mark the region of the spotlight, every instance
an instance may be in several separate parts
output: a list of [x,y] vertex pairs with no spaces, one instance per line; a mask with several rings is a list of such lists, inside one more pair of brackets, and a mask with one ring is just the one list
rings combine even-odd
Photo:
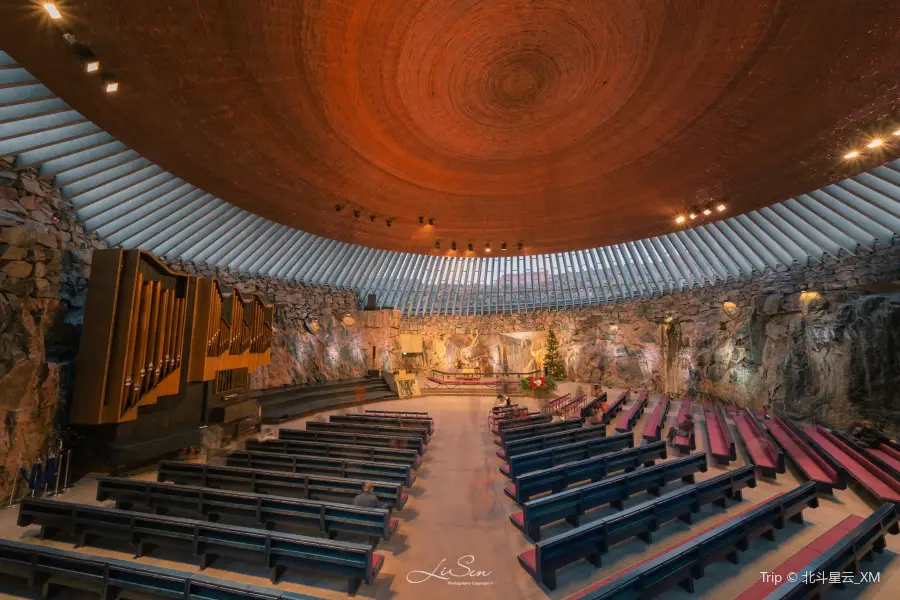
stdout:
[[859,152],[857,151],[851,151],[843,156],[843,158],[847,159],[851,159],[855,158],[859,156]]
[[474,244],[470,243],[467,246],[469,252],[473,251],[473,245]]
[[681,224],[685,222],[686,218],[682,215],[678,215],[680,216],[676,217],[675,221],[677,224]]
[[428,220],[428,224],[431,226],[434,226],[434,220],[433,218],[429,218]]
[[391,227],[392,225],[392,219],[387,219],[385,222],[387,227]]
[[899,129],[895,131],[894,130],[893,135],[897,136],[900,136],[900,129]]
[[704,216],[708,216],[713,213],[712,212],[709,208],[705,208],[702,212],[702,213]]
[[342,208],[342,206],[338,204],[334,206],[336,207],[335,208],[336,212],[341,212]]
[[697,214],[693,213],[691,213],[690,212],[689,217],[691,220],[695,220],[697,218]]
[[875,148],[880,146],[883,144],[883,140],[879,139],[880,138],[876,138],[872,140],[867,145],[868,148]]
[[490,243],[487,243],[485,246],[485,252],[489,253],[491,252],[491,248]]
[[59,11],[55,5],[51,3],[47,3],[43,5],[43,7],[53,20],[61,19],[61,15]]
[[724,204],[719,204],[718,206],[717,204],[716,210],[719,212],[724,212],[726,209],[726,205]]
[[522,242],[518,242],[517,247],[518,251],[522,251],[524,247],[524,245]]
[[418,219],[418,223],[420,224],[424,224],[424,218],[423,216],[419,216]]
[[506,251],[507,249],[507,243],[505,242],[504,241],[501,245],[501,249],[502,251]]
[[376,220],[376,215],[370,215],[370,222],[374,223]]
[[355,218],[359,218],[360,216],[360,211],[358,210],[353,210],[353,215]]
[[451,244],[451,248],[454,252],[457,248],[456,243],[454,240]]
[[435,242],[435,247],[436,249],[440,249],[440,242],[441,241],[437,240]]
[[105,83],[105,91],[108,93],[112,93],[117,91],[119,87],[119,82],[112,80],[110,80]]
[[74,46],[77,42],[77,40],[71,32],[65,31],[62,36],[65,41],[69,44]]
[[99,70],[100,65],[99,61],[91,61],[86,63],[85,68],[86,72],[90,73],[95,72]]

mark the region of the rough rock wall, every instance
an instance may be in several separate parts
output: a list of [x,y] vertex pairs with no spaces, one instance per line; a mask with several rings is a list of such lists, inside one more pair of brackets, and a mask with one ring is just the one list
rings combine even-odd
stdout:
[[62,200],[58,191],[37,178],[33,170],[13,171],[9,161],[0,159],[0,420],[0,465],[5,469],[0,475],[0,500],[6,500],[13,473],[22,464],[28,469],[34,461],[56,447],[73,378],[93,248],[105,247],[103,243],[77,223],[71,205]]
[[425,364],[429,368],[452,371],[461,366],[496,372],[519,372],[540,368],[550,326],[558,332],[569,379],[626,387],[643,387],[677,394],[709,392],[747,406],[771,403],[802,418],[812,418],[840,426],[864,415],[897,431],[900,401],[900,294],[862,291],[867,287],[900,280],[900,244],[880,244],[874,252],[768,273],[747,281],[683,292],[640,301],[555,312],[457,317],[419,317],[403,319],[402,332],[423,334]]

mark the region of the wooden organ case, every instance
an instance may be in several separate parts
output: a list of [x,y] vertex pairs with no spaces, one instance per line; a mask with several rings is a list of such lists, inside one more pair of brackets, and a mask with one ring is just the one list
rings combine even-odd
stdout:
[[114,468],[152,460],[200,444],[204,426],[214,424],[259,423],[256,401],[246,397],[252,371],[270,362],[273,310],[257,293],[246,299],[238,290],[224,290],[217,280],[175,273],[151,255],[139,250],[110,249],[94,251],[73,402],[69,412],[70,425],[83,434],[85,454],[90,454],[93,463],[101,462]]

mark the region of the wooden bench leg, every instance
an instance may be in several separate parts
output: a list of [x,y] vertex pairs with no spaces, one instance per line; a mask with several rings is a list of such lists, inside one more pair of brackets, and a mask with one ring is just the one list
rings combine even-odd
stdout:
[[746,538],[740,538],[737,542],[736,546],[738,550],[743,551],[747,551],[749,548],[749,539],[745,537]]
[[648,544],[652,544],[652,531],[648,530],[648,531],[638,534],[638,537],[644,541]]
[[693,593],[695,588],[694,581],[692,577],[688,577],[688,578],[678,584],[680,587],[689,593]]
[[798,512],[798,513],[790,517],[790,520],[796,523],[803,524],[804,520],[802,512]]
[[693,525],[693,514],[690,512],[678,516],[679,520],[680,520],[689,525]]
[[601,555],[598,551],[594,553],[588,554],[585,558],[590,564],[597,568],[600,568],[602,563]]
[[694,474],[690,474],[681,478],[681,481],[685,484],[694,484],[695,482],[695,478]]
[[529,525],[526,532],[528,537],[536,542],[540,541],[541,531],[540,526],[534,525]]
[[213,553],[203,552],[200,556],[200,569],[205,570],[208,566],[212,564],[216,557]]
[[565,518],[566,522],[570,524],[575,527],[579,527],[579,515],[575,514],[577,515],[570,515],[566,517]]
[[622,499],[618,499],[610,502],[610,504],[614,509],[618,510],[622,510],[624,507],[624,502]]
[[283,573],[284,567],[276,564],[271,566],[269,570],[270,572],[270,582],[274,584],[278,581],[282,573]]
[[731,496],[733,500],[738,501],[742,501],[743,499],[742,491],[740,490],[735,490],[732,494]]
[[556,590],[556,584],[555,571],[551,569],[542,569],[540,573],[540,580],[548,589],[552,590]]
[[726,508],[727,506],[727,501],[726,497],[722,496],[724,497],[719,498],[714,501],[714,504],[721,507],[722,508]]
[[738,564],[739,562],[739,555],[737,551],[736,550],[726,555],[726,559],[733,564]]
[[762,534],[762,536],[770,541],[774,542],[775,540],[775,530],[774,528],[770,528]]
[[327,539],[332,540],[336,539],[338,532],[335,530],[329,530],[325,532],[325,537],[326,535]]
[[652,495],[658,497],[661,493],[661,489],[658,487],[652,487],[654,488],[650,488],[646,491]]
[[348,578],[348,596],[355,596],[360,587],[362,582],[362,578],[352,577]]

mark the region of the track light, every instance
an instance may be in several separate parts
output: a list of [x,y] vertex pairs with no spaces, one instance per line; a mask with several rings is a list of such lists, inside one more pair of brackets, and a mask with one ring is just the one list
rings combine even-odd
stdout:
[[61,19],[61,15],[59,11],[55,5],[51,3],[44,3],[43,7],[53,20],[57,20]]
[[436,249],[440,249],[440,242],[441,241],[437,240],[435,242],[435,247]]
[[883,140],[879,139],[880,138],[876,138],[872,140],[867,144],[868,149],[869,148],[875,148],[880,146],[883,144]]
[[720,204],[716,206],[716,210],[719,212],[724,212],[726,209],[726,205],[724,204]]
[[518,251],[520,251],[521,252],[523,250],[524,246],[523,242],[518,242],[517,247]]
[[474,244],[470,243],[467,246],[469,252],[473,251],[473,245]]
[[485,251],[486,253],[490,253],[491,251],[491,247],[490,243],[487,243],[485,246]]
[[99,69],[100,65],[99,61],[90,61],[85,64],[85,68],[86,72],[90,73],[97,72]]
[[370,222],[374,223],[375,222],[377,217],[373,214],[374,215],[370,215]]
[[342,206],[338,204],[334,206],[336,207],[335,208],[336,212],[341,212],[342,210]]
[[423,216],[419,216],[418,219],[418,223],[420,224],[424,224],[424,218]]
[[689,217],[691,220],[695,220],[697,218],[697,214],[695,213],[691,213],[690,212]]
[[385,223],[387,227],[391,227],[392,225],[392,219],[387,219],[385,222]]
[[843,158],[847,159],[851,159],[855,158],[859,156],[859,152],[857,151],[851,151],[843,156]]
[[353,210],[353,215],[355,218],[359,218],[360,216],[360,211],[358,210]]
[[895,131],[893,133],[894,136],[900,136],[900,129],[899,129]]
[[454,252],[457,248],[457,246],[455,241],[454,240],[451,244],[451,248]]
[[506,251],[507,249],[507,243],[505,242],[504,241],[501,245],[501,249],[502,251]]
[[702,213],[704,216],[708,216],[713,213],[712,212],[709,208],[705,208],[702,212]]
[[428,224],[431,226],[434,226],[434,220],[433,218],[429,218],[428,220]]
[[114,80],[109,80],[105,82],[105,91],[108,93],[113,93],[117,91],[119,87],[119,83]]
[[677,224],[681,224],[685,222],[686,218],[684,217],[686,216],[680,215],[676,217],[675,221]]

